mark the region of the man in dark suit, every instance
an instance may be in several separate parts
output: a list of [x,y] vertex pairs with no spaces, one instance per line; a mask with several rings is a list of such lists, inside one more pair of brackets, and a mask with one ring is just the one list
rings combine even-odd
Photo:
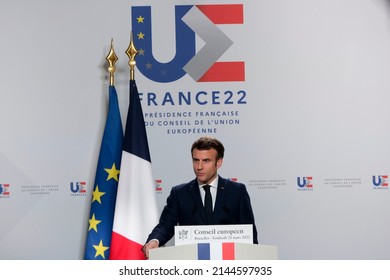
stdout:
[[143,248],[146,258],[148,258],[150,249],[162,246],[172,238],[174,234],[174,226],[179,225],[242,224],[253,224],[253,243],[258,244],[256,226],[249,195],[244,184],[225,179],[219,176],[217,172],[222,165],[224,154],[224,147],[220,141],[214,138],[206,137],[202,137],[193,143],[191,150],[194,172],[197,178],[187,183],[173,187],[167,200],[167,203],[163,210],[158,224],[150,234]]

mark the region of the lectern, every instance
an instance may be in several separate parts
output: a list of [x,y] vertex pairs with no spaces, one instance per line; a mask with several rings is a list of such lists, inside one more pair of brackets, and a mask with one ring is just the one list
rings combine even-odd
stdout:
[[185,226],[179,226],[175,227],[175,246],[157,248],[149,250],[149,259],[154,260],[277,260],[277,246],[252,244],[253,236],[252,225],[240,225],[207,225]]
[[[189,260],[210,259],[214,259],[210,253],[210,258],[204,258],[200,257],[200,253],[201,247],[203,243],[196,244],[184,245],[156,248],[149,251],[149,260]],[[233,246],[233,257],[228,257],[229,260],[233,259],[238,260],[275,260],[278,258],[277,251],[277,247],[268,245],[247,244],[243,243],[224,243],[229,245],[230,247]],[[232,253],[227,255],[232,256]],[[219,259],[225,259],[223,258],[216,258]]]

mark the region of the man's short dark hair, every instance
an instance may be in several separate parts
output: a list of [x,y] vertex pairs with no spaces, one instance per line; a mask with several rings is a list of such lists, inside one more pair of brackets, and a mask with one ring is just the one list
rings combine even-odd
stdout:
[[220,141],[215,138],[209,137],[201,137],[193,143],[191,150],[191,155],[194,149],[202,150],[206,150],[215,149],[217,152],[217,160],[224,157],[224,150],[225,150],[223,145]]

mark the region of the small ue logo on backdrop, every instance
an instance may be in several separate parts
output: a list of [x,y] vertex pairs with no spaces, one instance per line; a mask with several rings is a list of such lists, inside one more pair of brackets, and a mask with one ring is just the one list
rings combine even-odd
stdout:
[[313,190],[313,186],[312,182],[313,178],[312,176],[309,176],[305,177],[297,177],[297,184],[299,188],[299,190]]
[[162,187],[161,186],[162,180],[158,179],[156,180],[155,181],[155,191],[159,193],[163,192],[162,191]]
[[375,176],[376,175],[372,176],[372,182],[374,186],[374,189],[388,189],[388,184],[387,179],[388,181],[388,175],[381,175]]
[[77,196],[86,195],[86,182],[71,182],[70,185],[70,189],[72,193],[73,196]]
[[10,195],[9,188],[10,187],[9,184],[0,184],[0,197],[6,197],[6,196],[8,197]]

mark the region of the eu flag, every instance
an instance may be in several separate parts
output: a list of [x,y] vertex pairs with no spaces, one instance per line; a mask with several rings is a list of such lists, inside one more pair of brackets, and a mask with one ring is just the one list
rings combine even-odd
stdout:
[[116,90],[114,86],[109,86],[109,105],[107,117],[99,155],[95,179],[92,196],[87,236],[85,252],[85,259],[89,260],[100,259],[108,259],[109,255],[117,191],[118,185],[121,160],[123,137],[123,131]]

